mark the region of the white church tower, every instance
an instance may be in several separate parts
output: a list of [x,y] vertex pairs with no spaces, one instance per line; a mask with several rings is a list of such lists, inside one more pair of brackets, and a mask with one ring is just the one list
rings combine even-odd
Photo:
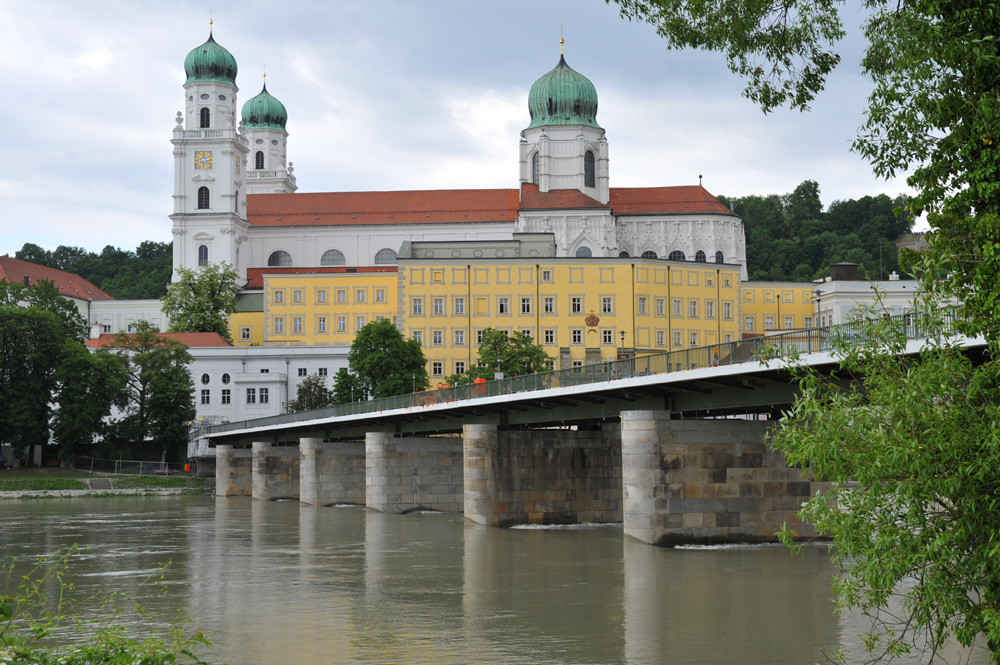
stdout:
[[249,148],[249,157],[245,175],[248,194],[269,193],[294,193],[297,188],[292,165],[287,163],[286,145],[288,135],[286,131],[287,113],[283,104],[268,92],[265,84],[261,92],[244,104],[242,111],[242,132]]
[[235,267],[241,279],[246,278],[246,270],[240,259],[240,247],[247,237],[245,170],[248,149],[237,127],[237,65],[234,57],[215,41],[211,33],[208,40],[188,54],[185,60],[185,113],[178,112],[172,138],[175,167],[174,209],[170,217],[173,222],[174,246],[173,264],[175,280],[179,268],[191,268],[225,262]]

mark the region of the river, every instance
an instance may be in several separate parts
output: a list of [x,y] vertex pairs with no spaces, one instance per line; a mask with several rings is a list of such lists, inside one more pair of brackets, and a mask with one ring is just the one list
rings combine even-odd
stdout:
[[[264,502],[238,498],[148,497],[0,500],[0,558],[28,557],[77,545],[89,549],[74,561],[71,578],[80,592],[128,592],[165,562],[172,562],[165,574],[166,595],[148,586],[139,590],[138,601],[165,621],[182,613],[214,643],[205,655],[230,664],[464,663],[585,664],[612,663],[738,663],[742,664],[817,663],[843,644],[854,663],[865,661],[856,641],[862,621],[850,615],[834,615],[829,582],[835,571],[824,546],[810,546],[794,558],[782,546],[659,549],[624,538],[620,525],[551,529],[493,529],[467,523],[459,515],[433,514],[387,515],[360,507],[314,507],[294,502]],[[988,662],[979,650],[970,662]],[[127,619],[140,624],[148,620],[127,614]]]

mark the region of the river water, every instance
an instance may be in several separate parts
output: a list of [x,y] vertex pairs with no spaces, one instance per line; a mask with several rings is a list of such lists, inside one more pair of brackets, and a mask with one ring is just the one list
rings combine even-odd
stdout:
[[[146,586],[138,591],[138,601],[164,621],[173,621],[180,611],[214,643],[207,655],[230,664],[463,663],[675,663],[817,663],[843,644],[855,664],[865,660],[856,640],[862,621],[849,615],[834,615],[829,583],[834,570],[824,546],[811,546],[795,558],[781,546],[681,549],[659,549],[624,538],[620,525],[554,529],[493,529],[467,523],[459,515],[429,514],[389,515],[358,507],[314,507],[294,502],[262,502],[248,499],[175,496],[0,500],[0,561],[78,546],[90,548],[73,563],[71,578],[80,592],[128,592],[164,562],[172,562],[165,574],[166,595]],[[986,663],[983,652],[973,652],[972,663]],[[127,615],[128,620],[141,624],[149,620]]]

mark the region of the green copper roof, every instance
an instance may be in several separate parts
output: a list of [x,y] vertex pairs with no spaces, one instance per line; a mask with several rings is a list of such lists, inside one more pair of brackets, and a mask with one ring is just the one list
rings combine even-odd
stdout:
[[268,93],[265,83],[261,93],[247,101],[242,108],[242,118],[245,129],[266,128],[285,130],[287,118],[287,112],[283,104],[277,99]]
[[211,33],[208,40],[200,46],[192,50],[186,57],[184,66],[187,77],[185,85],[196,82],[219,82],[234,85],[238,70],[235,58],[223,47],[216,43]]
[[596,121],[598,102],[596,90],[591,81],[568,66],[562,55],[559,62],[555,68],[537,80],[530,89],[528,103],[531,122],[528,128],[557,125],[584,125],[600,128]]

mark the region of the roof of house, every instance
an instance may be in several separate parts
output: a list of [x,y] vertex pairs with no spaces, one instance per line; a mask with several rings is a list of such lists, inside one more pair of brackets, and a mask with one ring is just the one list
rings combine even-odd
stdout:
[[13,258],[0,256],[0,280],[5,280],[10,283],[19,283],[33,285],[43,280],[52,281],[61,295],[82,300],[114,300],[114,298],[85,279],[76,274]]
[[[202,347],[228,347],[233,345],[216,332],[197,332],[195,333],[157,333],[162,337],[178,341],[189,347],[197,348]],[[85,341],[85,345],[94,348],[106,348],[116,346],[115,342],[116,334],[102,334],[98,338]]]
[[520,205],[521,209],[534,210],[561,209],[586,209],[599,208],[606,209],[610,206],[601,203],[597,200],[575,189],[551,190],[543,193],[539,191],[539,186],[531,183],[524,183],[521,189]]
[[249,289],[262,289],[264,285],[263,275],[268,274],[278,275],[283,274],[343,273],[397,272],[398,268],[394,265],[379,265],[375,266],[361,266],[357,267],[337,266],[305,267],[279,267],[247,268],[248,283],[242,288]]
[[609,205],[613,208],[616,215],[679,214],[702,214],[706,213],[736,216],[732,211],[700,185],[646,188],[611,188]]

